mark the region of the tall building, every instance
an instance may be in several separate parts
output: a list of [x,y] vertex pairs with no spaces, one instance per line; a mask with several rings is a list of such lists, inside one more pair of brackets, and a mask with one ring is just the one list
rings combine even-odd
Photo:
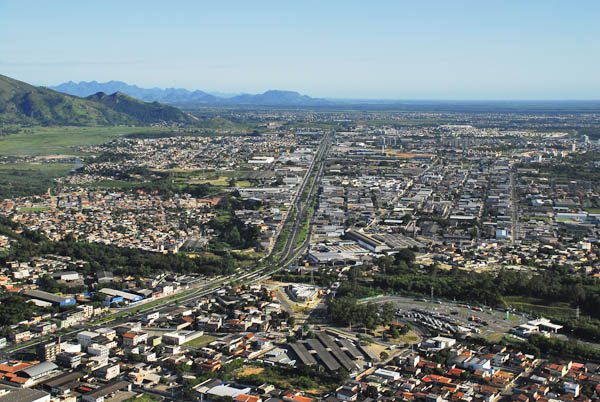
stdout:
[[42,361],[55,361],[57,356],[60,351],[60,344],[54,341],[46,343],[38,344],[36,349],[38,358]]

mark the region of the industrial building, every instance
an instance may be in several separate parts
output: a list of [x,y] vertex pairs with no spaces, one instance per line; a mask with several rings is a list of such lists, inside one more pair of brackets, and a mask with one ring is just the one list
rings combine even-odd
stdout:
[[66,307],[75,305],[76,301],[74,297],[69,297],[59,296],[54,294],[39,290],[26,290],[22,294],[33,299],[41,300],[47,302],[51,303],[56,306],[62,307]]
[[119,300],[126,301],[126,302],[131,303],[137,302],[143,300],[143,296],[119,290],[108,288],[104,288],[99,290],[100,293],[107,295],[111,297],[111,303],[115,303],[115,298],[123,298]]

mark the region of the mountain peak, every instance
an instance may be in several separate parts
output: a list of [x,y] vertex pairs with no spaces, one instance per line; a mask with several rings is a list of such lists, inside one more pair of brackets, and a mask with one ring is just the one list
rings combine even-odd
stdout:
[[312,98],[295,91],[272,89],[260,94],[245,94],[234,96],[227,96],[219,97],[200,90],[191,90],[180,88],[143,88],[120,81],[113,80],[103,83],[94,81],[75,83],[70,81],[51,88],[58,91],[81,97],[88,97],[100,92],[113,94],[117,92],[138,99],[148,102],[158,102],[176,105],[246,105],[269,106],[300,106],[323,105],[331,102],[321,99]]

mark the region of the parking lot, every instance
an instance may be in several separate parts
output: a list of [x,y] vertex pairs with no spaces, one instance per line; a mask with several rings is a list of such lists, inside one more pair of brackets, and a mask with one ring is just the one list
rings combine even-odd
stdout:
[[497,339],[514,327],[527,321],[522,315],[510,314],[507,319],[506,313],[501,311],[451,302],[433,301],[394,296],[383,296],[367,300],[368,302],[379,303],[392,302],[398,306],[398,319],[410,322],[423,329],[454,335],[472,333],[476,333],[485,338],[493,340]]

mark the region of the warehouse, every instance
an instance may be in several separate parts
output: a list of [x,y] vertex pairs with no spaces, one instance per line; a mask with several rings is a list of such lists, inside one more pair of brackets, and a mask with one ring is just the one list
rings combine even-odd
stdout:
[[301,361],[305,365],[309,366],[317,364],[317,362],[314,358],[308,351],[304,345],[304,344],[296,342],[289,345],[293,351]]
[[124,390],[131,391],[131,384],[126,381],[114,381],[116,382],[109,383],[101,387],[96,389],[89,393],[82,396],[82,401],[87,402],[102,402],[106,399],[115,394],[119,391]]
[[308,344],[317,354],[322,363],[325,365],[328,370],[333,371],[337,371],[341,367],[337,361],[334,358],[317,339],[309,339]]
[[99,290],[99,292],[109,296],[116,297],[121,297],[127,302],[132,303],[137,302],[142,300],[143,298],[142,296],[119,290],[108,288],[104,288]]
[[54,305],[61,307],[65,307],[72,306],[76,304],[76,300],[71,297],[64,297],[43,291],[37,290],[27,290],[23,292],[24,295],[34,299],[40,300],[51,303]]
[[351,372],[356,370],[357,366],[354,363],[341,349],[333,340],[331,337],[324,332],[317,333],[317,337],[321,342],[347,371]]

